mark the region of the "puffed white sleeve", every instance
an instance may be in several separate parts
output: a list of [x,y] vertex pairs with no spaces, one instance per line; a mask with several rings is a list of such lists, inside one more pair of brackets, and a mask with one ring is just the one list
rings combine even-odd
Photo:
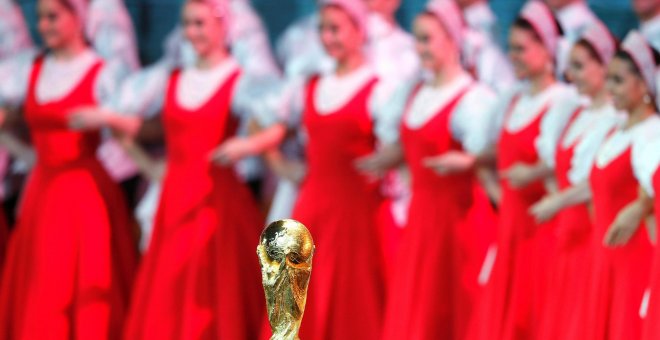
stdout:
[[95,94],[97,101],[102,107],[114,110],[117,106],[116,102],[118,93],[123,81],[129,74],[128,66],[118,60],[106,61],[95,83]]
[[139,116],[145,118],[152,118],[160,113],[164,105],[165,96],[171,72],[171,68],[165,63],[158,63],[134,73],[128,76],[122,83],[119,88],[117,96],[114,103],[115,107],[115,111],[123,114]]
[[451,118],[450,126],[453,137],[462,144],[464,150],[473,155],[477,155],[483,152],[490,146],[494,144],[495,140],[491,125],[493,112],[497,100],[494,92],[484,86],[477,85],[467,93],[461,100]]
[[292,129],[296,129],[300,127],[302,123],[302,114],[304,110],[304,95],[306,86],[306,82],[302,79],[291,80],[273,79],[268,83],[265,83],[263,78],[259,77],[254,78],[242,76],[234,92],[234,96],[232,100],[232,107],[233,113],[243,119],[250,117],[254,118],[262,127],[268,127],[276,124],[283,123]]
[[20,106],[24,101],[27,94],[29,79],[35,55],[34,51],[26,51],[12,58],[0,62],[0,107],[13,107]]
[[245,74],[243,74],[238,80],[235,88],[233,92],[232,103],[232,113],[237,116],[242,120],[249,118],[253,118],[263,127],[267,127],[283,121],[286,117],[286,112],[281,106],[284,83],[282,80],[268,77],[256,77]]
[[417,82],[405,82],[401,85],[391,81],[380,81],[372,93],[369,105],[374,123],[374,133],[382,145],[389,145],[399,142],[401,121],[409,98]]
[[632,164],[634,173],[637,180],[641,186],[651,197],[655,197],[653,182],[653,178],[660,165],[660,119],[654,116],[648,127],[633,140],[632,153]]
[[620,114],[612,113],[613,114],[601,117],[600,121],[588,130],[575,147],[573,158],[571,160],[571,167],[568,173],[568,179],[574,186],[588,180],[595,160],[599,150],[610,132],[625,121],[625,116]]
[[575,111],[580,107],[581,103],[580,97],[574,89],[570,88],[564,88],[560,93],[553,97],[551,105],[547,113],[542,117],[540,129],[540,133],[536,140],[535,145],[540,158],[545,164],[552,168],[555,166],[555,158],[556,148],[563,132]]

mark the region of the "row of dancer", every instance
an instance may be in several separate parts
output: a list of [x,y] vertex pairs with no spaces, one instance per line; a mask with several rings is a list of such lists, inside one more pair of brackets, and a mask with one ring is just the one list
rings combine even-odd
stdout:
[[[195,52],[194,62],[167,73],[157,66],[135,76],[129,84],[150,84],[147,92],[120,91],[137,110],[113,102],[95,109],[98,100],[113,93],[101,85],[111,72],[85,46],[80,29],[81,3],[42,0],[40,30],[51,50],[24,68],[25,90],[19,91],[37,159],[23,198],[0,289],[4,333],[8,338],[61,337],[119,337],[126,314],[125,338],[256,338],[265,321],[253,244],[262,223],[254,200],[230,165],[243,157],[264,153],[276,173],[299,182],[302,166],[273,148],[288,134],[303,141],[306,169],[293,216],[309,226],[319,247],[302,335],[310,338],[538,338],[557,338],[556,329],[595,332],[593,338],[639,338],[642,323],[637,310],[651,273],[627,264],[650,264],[651,247],[641,231],[621,255],[600,245],[603,235],[623,206],[630,203],[608,234],[608,243],[621,243],[632,214],[648,213],[649,200],[644,194],[635,202],[637,185],[629,165],[634,140],[654,136],[655,60],[650,46],[639,34],[631,33],[615,56],[615,43],[603,25],[591,25],[574,40],[567,74],[589,103],[555,80],[555,57],[561,49],[560,30],[551,11],[539,1],[527,4],[510,32],[510,56],[517,77],[524,82],[498,95],[473,79],[464,63],[466,36],[459,8],[451,1],[433,1],[414,23],[416,46],[425,75],[406,89],[399,90],[371,66],[364,52],[370,17],[361,2],[334,0],[320,2],[319,39],[333,66],[318,75],[288,82],[281,91],[264,93],[255,84],[265,81],[234,61],[226,47],[231,12],[224,1],[187,1],[183,10],[182,32]],[[100,127],[109,127],[144,172],[164,176],[154,235],[133,288],[131,280],[135,260],[130,222],[117,187],[95,159]],[[411,170],[412,196],[405,234],[395,261],[386,264],[382,252],[382,207],[387,205],[379,190],[381,174],[400,163],[403,157]],[[165,174],[133,141],[147,123],[137,113],[162,113],[168,159]],[[49,87],[49,76],[71,57],[83,69],[69,86]],[[498,225],[478,181],[482,181],[499,207]],[[595,213],[594,228],[584,228],[590,219],[584,204],[593,197]],[[500,171],[501,195],[489,172],[495,164]],[[554,176],[561,191],[545,188]],[[654,152],[643,141],[637,154]],[[566,213],[561,205],[576,205],[578,212]],[[647,174],[649,156],[638,158]],[[630,117],[618,117],[610,101]],[[648,308],[653,316],[653,294],[649,289]],[[559,219],[540,225],[558,210]],[[21,144],[4,133],[7,145]],[[241,124],[252,133],[238,134]],[[564,311],[569,302],[580,306]]]

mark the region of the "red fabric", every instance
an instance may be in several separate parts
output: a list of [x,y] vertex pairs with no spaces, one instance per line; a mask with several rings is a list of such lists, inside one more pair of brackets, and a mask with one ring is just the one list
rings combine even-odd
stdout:
[[407,163],[412,175],[412,196],[408,222],[390,286],[385,326],[384,339],[464,339],[475,303],[479,295],[478,276],[482,261],[491,240],[483,242],[482,238],[493,228],[493,214],[490,210],[491,219],[482,224],[471,223],[470,209],[480,200],[485,201],[484,207],[489,207],[485,196],[475,197],[476,182],[473,172],[445,176],[441,176],[423,165],[424,159],[455,150],[462,150],[460,143],[456,142],[451,134],[450,123],[453,111],[470,88],[466,88],[458,94],[427,123],[420,129],[402,128],[402,140]]
[[0,280],[5,257],[6,250],[6,246],[8,241],[9,235],[9,231],[5,215],[4,209],[0,209]]
[[378,236],[377,213],[382,200],[378,190],[379,184],[359,173],[354,164],[355,159],[374,153],[376,140],[373,131],[373,124],[368,108],[368,100],[378,80],[372,80],[349,102],[336,112],[327,115],[319,113],[313,100],[319,78],[315,77],[311,81],[306,92],[306,109],[302,118],[309,137],[306,149],[309,172],[302,186],[293,215],[310,229],[316,245],[312,275],[300,337],[307,340],[334,339],[380,339],[382,326],[385,294],[383,257]]
[[[546,192],[542,181],[536,181],[523,188],[513,188],[507,181],[502,181],[502,198],[499,211],[499,227],[497,239],[497,254],[488,283],[482,298],[475,330],[471,334],[471,338],[486,339],[529,339],[534,337],[538,324],[538,317],[542,314],[544,290],[548,265],[554,243],[554,237],[551,224],[538,225],[528,211],[530,207],[544,196]],[[539,159],[535,146],[535,141],[539,134],[541,121],[548,109],[547,104],[534,120],[521,130],[513,133],[503,129],[497,148],[498,171],[502,172],[519,163],[530,165],[537,163]],[[510,105],[505,122],[517,104],[519,97],[515,97]]]
[[[650,289],[651,294],[650,295],[647,315],[644,321],[642,340],[651,340],[660,339],[660,251],[656,249],[652,266],[652,275]],[[658,168],[655,173],[653,179],[653,187],[655,195],[654,200],[654,209],[656,225],[658,229],[658,222],[660,222],[660,168]]]
[[247,188],[239,179],[231,167],[221,168],[209,162],[208,157],[211,151],[235,133],[237,123],[230,111],[232,92],[239,76],[238,72],[222,85],[212,98],[197,110],[191,111],[179,106],[176,97],[181,72],[175,71],[170,79],[163,116],[166,139],[168,164],[151,243],[140,270],[125,334],[125,339],[255,339],[258,335],[258,327],[265,311],[258,260],[255,251],[262,224],[258,209]]
[[585,339],[640,339],[642,320],[638,314],[644,291],[648,287],[652,252],[652,247],[642,225],[626,246],[612,249],[602,246],[604,235],[622,208],[636,199],[638,195],[638,186],[633,173],[631,162],[631,147],[602,169],[594,165],[590,177],[595,215],[594,228],[591,251],[594,257],[593,273],[587,303],[589,308],[584,328],[587,332]]
[[[555,259],[550,270],[550,279],[546,293],[548,303],[545,308],[540,325],[538,339],[543,340],[568,339],[584,339],[578,334],[584,325],[584,315],[590,268],[592,263],[591,259],[590,234],[592,230],[591,221],[588,205],[586,203],[565,208],[558,213],[556,224],[558,240]],[[579,138],[567,147],[564,147],[565,134],[583,110],[579,109],[574,114],[559,141],[555,157],[555,175],[559,190],[563,191],[573,187],[568,177],[576,146],[581,142]]]
[[[395,260],[400,247],[403,231],[405,224],[397,220],[396,216],[397,210],[408,209],[409,203],[408,197],[402,197],[407,194],[400,192],[402,188],[397,188],[397,186],[407,186],[403,182],[402,174],[398,170],[394,170],[384,175],[382,191],[385,197],[379,209],[378,216],[378,221],[380,232],[380,240],[384,255],[384,259],[386,263],[393,263]],[[395,268],[386,266],[386,280],[388,281],[393,274]]]
[[111,179],[96,159],[96,149],[99,143],[99,133],[71,131],[66,126],[70,110],[83,105],[95,105],[94,84],[102,64],[95,65],[70,94],[59,100],[43,104],[36,102],[35,92],[43,61],[41,56],[33,66],[25,108],[25,117],[32,133],[32,138],[37,155],[37,162],[27,183],[20,207],[16,229],[10,241],[0,294],[0,339],[117,339],[120,335],[129,297],[137,255],[133,238],[131,219],[120,189]]

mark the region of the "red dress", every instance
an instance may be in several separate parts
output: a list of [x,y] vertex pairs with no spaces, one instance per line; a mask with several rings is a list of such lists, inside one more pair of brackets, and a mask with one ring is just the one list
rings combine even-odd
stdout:
[[377,216],[382,200],[378,190],[379,183],[371,181],[359,172],[353,163],[356,159],[374,152],[376,139],[373,132],[373,124],[368,108],[368,100],[378,80],[373,79],[344,106],[337,111],[329,114],[319,114],[313,99],[320,78],[316,77],[311,80],[306,92],[306,103],[303,122],[309,137],[306,149],[309,172],[303,184],[292,216],[307,226],[312,234],[316,245],[311,279],[304,318],[300,335],[302,339],[310,340],[331,339],[379,339],[381,335],[385,296],[383,259],[378,236]]
[[[651,293],[649,299],[648,311],[644,322],[642,340],[654,340],[660,338],[660,252],[656,248],[652,272],[652,276],[650,289]],[[658,168],[653,177],[653,187],[655,194],[654,203],[654,208],[656,227],[658,229],[658,223],[660,220],[660,168]]]
[[602,169],[594,165],[590,178],[595,215],[592,248],[594,259],[592,278],[589,290],[587,319],[585,327],[587,339],[637,339],[641,337],[642,322],[639,312],[644,291],[648,287],[652,254],[652,247],[642,225],[626,246],[618,248],[605,248],[602,243],[606,232],[622,208],[636,199],[638,195],[638,184],[633,173],[631,161],[631,146]]
[[37,162],[27,183],[18,216],[17,226],[10,241],[0,294],[0,339],[119,339],[127,307],[137,257],[130,216],[121,191],[96,159],[96,150],[99,144],[99,132],[70,131],[67,124],[69,111],[82,105],[95,105],[94,84],[102,65],[101,61],[92,67],[79,84],[64,98],[42,104],[36,101],[36,85],[45,59],[39,57],[33,65],[25,107],[25,114],[37,155]]
[[[497,254],[488,283],[480,303],[476,334],[470,334],[480,339],[528,339],[534,337],[538,318],[542,311],[542,304],[548,257],[553,245],[553,231],[549,224],[538,225],[528,211],[531,206],[545,196],[546,192],[542,181],[536,181],[523,188],[514,188],[506,181],[502,181],[502,198],[499,209],[499,227],[497,239]],[[547,104],[533,121],[519,131],[509,132],[504,128],[497,147],[497,165],[499,171],[503,171],[518,163],[527,164],[536,164],[539,159],[535,146],[535,140],[539,136],[541,121],[548,109]],[[520,97],[514,97],[505,118],[505,125],[515,108]]]
[[[555,260],[550,269],[550,279],[547,291],[547,304],[541,321],[538,339],[542,340],[569,339],[584,339],[577,334],[584,326],[583,312],[585,307],[591,264],[591,219],[588,205],[585,203],[565,208],[558,213],[556,221],[557,239]],[[575,150],[581,139],[579,138],[566,147],[564,141],[567,133],[571,126],[580,115],[583,110],[579,109],[574,114],[559,142],[555,156],[555,176],[560,192],[573,187],[568,177],[571,168]]]
[[9,233],[8,226],[6,220],[4,210],[0,207],[0,279],[2,276],[1,274],[5,256],[7,241],[8,243]]
[[[424,158],[440,155],[453,150],[462,150],[462,146],[454,140],[450,127],[451,118],[457,105],[469,90],[469,86],[455,96],[431,120],[416,130],[403,125],[401,137],[403,142],[406,161],[412,174],[412,198],[401,250],[395,263],[389,295],[385,326],[384,339],[465,339],[473,308],[479,292],[478,279],[480,267],[489,242],[480,242],[482,228],[492,227],[493,223],[481,225],[470,223],[470,210],[477,200],[488,200],[485,196],[475,197],[475,179],[473,173],[469,173],[441,176],[423,165]],[[410,98],[415,98],[419,86]]]
[[140,269],[124,339],[232,339],[253,339],[257,337],[262,316],[265,311],[260,269],[256,253],[262,223],[257,206],[248,190],[230,167],[221,168],[210,163],[208,158],[211,151],[236,132],[237,122],[230,110],[232,92],[239,77],[239,71],[232,75],[204,105],[193,111],[181,107],[176,98],[181,72],[176,70],[170,78],[163,115],[168,163],[151,243]]

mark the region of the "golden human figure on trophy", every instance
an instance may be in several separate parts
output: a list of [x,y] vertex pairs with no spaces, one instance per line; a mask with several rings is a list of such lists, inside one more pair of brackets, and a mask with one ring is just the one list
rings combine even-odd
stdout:
[[311,273],[314,248],[312,236],[305,226],[299,222],[292,220],[280,220],[272,223],[262,232],[257,250],[262,270],[262,281],[265,291],[269,320],[273,334],[270,340],[297,340],[306,301],[307,290]]

